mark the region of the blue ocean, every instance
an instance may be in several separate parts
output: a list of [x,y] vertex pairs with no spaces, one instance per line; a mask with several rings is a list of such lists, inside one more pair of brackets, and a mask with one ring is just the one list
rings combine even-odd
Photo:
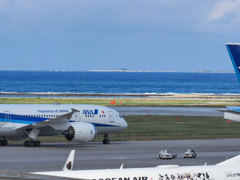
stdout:
[[0,92],[31,93],[72,93],[105,94],[166,94],[170,93],[177,94],[191,94],[195,93],[206,94],[240,94],[240,85],[235,74],[236,73],[209,73],[163,72],[100,72],[60,71],[0,71]]

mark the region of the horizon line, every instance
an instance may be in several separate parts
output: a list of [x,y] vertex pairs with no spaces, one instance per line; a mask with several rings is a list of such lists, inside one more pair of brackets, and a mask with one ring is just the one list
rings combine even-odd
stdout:
[[24,70],[10,69],[0,69],[0,71],[41,71],[58,72],[164,72],[181,73],[235,73],[235,71],[227,70],[204,70],[188,71],[177,71],[165,70],[159,71],[143,70],[132,70],[122,69],[106,70],[50,70],[40,70],[28,69]]

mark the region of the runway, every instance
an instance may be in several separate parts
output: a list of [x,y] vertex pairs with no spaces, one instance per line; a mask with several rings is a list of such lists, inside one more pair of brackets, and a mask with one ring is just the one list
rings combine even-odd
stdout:
[[[141,141],[119,142],[113,142],[109,145],[104,145],[99,142],[95,142],[86,144],[80,143],[43,143],[41,147],[35,148],[27,148],[22,146],[22,144],[16,144],[5,147],[1,147],[0,166],[1,171],[26,172],[24,173],[40,171],[50,171],[61,170],[69,154],[70,150],[74,149],[76,150],[74,166],[75,170],[95,169],[118,168],[124,163],[124,168],[143,167],[153,167],[159,165],[173,164],[182,165],[202,165],[205,163],[212,165],[220,162],[228,157],[229,158],[240,154],[240,139],[220,139],[218,140],[182,140],[160,141]],[[161,149],[165,149],[170,150],[178,155],[176,159],[168,160],[159,160],[156,156]],[[197,159],[184,159],[183,156],[184,151],[193,146],[197,152]]]
[[141,107],[121,106],[112,106],[109,108],[112,108],[119,112],[120,114],[124,116],[139,115],[148,115],[148,113],[152,115],[175,115],[194,116],[216,116],[223,117],[223,114],[225,113],[217,111],[216,109],[223,109],[225,108],[201,107]]

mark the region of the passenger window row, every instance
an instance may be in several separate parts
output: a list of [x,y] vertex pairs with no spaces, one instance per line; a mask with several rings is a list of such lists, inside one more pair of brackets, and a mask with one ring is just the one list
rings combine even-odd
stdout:
[[[60,116],[58,115],[12,115],[13,118],[17,118],[26,117],[49,117],[50,119],[50,117],[54,118]],[[5,118],[6,114],[5,116],[3,115],[0,116],[1,118]],[[7,116],[9,116],[8,114]]]

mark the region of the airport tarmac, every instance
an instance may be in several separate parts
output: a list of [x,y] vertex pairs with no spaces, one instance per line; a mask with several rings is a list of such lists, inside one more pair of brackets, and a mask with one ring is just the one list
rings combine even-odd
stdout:
[[[181,140],[159,141],[113,141],[108,145],[104,145],[100,142],[85,143],[42,143],[41,147],[28,148],[23,146],[22,142],[15,144],[10,144],[5,147],[0,147],[0,170],[5,172],[0,173],[0,179],[5,179],[9,177],[13,179],[20,173],[25,173],[41,171],[52,171],[61,170],[69,154],[70,150],[74,149],[76,150],[74,166],[73,170],[99,169],[114,168],[119,168],[123,163],[125,168],[153,167],[159,165],[175,164],[184,166],[187,165],[202,165],[206,163],[212,165],[220,162],[226,159],[240,154],[240,139],[220,139],[218,140]],[[223,116],[223,113],[217,111],[213,108],[171,107],[123,107],[112,107],[124,116],[131,115],[147,115],[148,113],[152,115],[178,115],[201,116]],[[156,157],[160,150],[163,149],[170,150],[178,155],[176,159],[168,160],[161,160]],[[184,159],[183,156],[184,151],[193,146],[197,152],[197,159]],[[24,174],[22,179],[31,179],[29,175]],[[15,172],[12,174],[6,174],[6,172]]]
[[[28,148],[19,143],[20,144],[11,144],[6,147],[1,147],[0,166],[0,170],[2,171],[25,172],[23,173],[42,171],[52,171],[61,170],[69,154],[70,150],[75,149],[76,151],[74,165],[74,170],[99,169],[118,168],[124,163],[124,168],[143,167],[153,167],[159,165],[175,164],[184,166],[195,165],[202,165],[205,163],[212,165],[220,162],[228,158],[230,158],[240,154],[240,139],[219,139],[217,140],[181,140],[159,141],[121,141],[112,142],[108,145],[104,145],[100,142],[94,142],[85,144],[83,143],[43,143],[41,147]],[[156,157],[160,150],[163,149],[170,150],[177,155],[176,159],[168,160],[161,160]],[[197,153],[197,159],[184,159],[183,154],[185,150],[193,146]]]
[[141,107],[123,106],[113,106],[109,107],[112,108],[117,111],[123,116],[140,115],[148,115],[148,113],[151,115],[174,115],[193,116],[216,116],[223,117],[224,113],[216,110],[217,109],[223,109],[225,108],[203,107]]

